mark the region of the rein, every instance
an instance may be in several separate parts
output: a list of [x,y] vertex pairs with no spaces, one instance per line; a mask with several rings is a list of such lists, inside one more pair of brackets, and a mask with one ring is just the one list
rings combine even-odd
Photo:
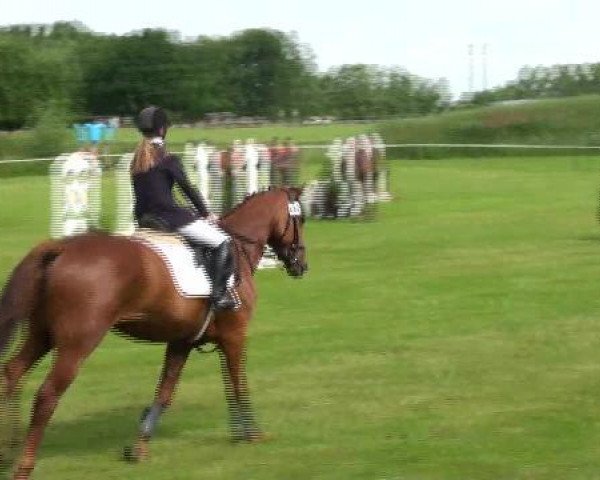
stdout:
[[234,246],[239,258],[240,256],[240,250],[246,262],[250,268],[252,274],[254,274],[256,270],[257,266],[253,265],[250,255],[247,250],[244,246],[249,244],[254,245],[258,245],[259,242],[246,236],[242,234],[236,233],[231,231],[232,232],[228,232],[231,237],[239,241],[241,243],[234,242]]

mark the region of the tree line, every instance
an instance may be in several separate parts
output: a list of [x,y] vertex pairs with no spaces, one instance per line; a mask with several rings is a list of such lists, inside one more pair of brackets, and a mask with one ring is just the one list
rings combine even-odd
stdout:
[[269,120],[302,118],[327,115],[346,119],[417,115],[436,111],[449,102],[449,87],[444,78],[436,81],[418,77],[398,67],[389,68],[360,64],[339,66],[323,73],[317,71],[314,53],[310,47],[300,42],[296,35],[269,29],[250,29],[222,37],[201,37],[183,40],[179,34],[159,29],[148,29],[126,35],[110,35],[98,34],[75,22],[59,22],[51,25],[19,25],[0,28],[0,129],[17,129],[28,125],[49,109],[70,112],[74,118],[115,115],[131,116],[148,104],[162,105],[178,121],[197,121],[210,112],[231,112],[239,116],[263,117]]

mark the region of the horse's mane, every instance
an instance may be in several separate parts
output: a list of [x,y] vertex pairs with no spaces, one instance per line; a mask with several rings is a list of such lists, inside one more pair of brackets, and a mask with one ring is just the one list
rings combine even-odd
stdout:
[[274,188],[272,187],[267,190],[253,193],[245,196],[243,201],[223,215],[222,214],[221,220],[227,219],[231,215],[233,214],[246,204],[249,201],[257,197],[270,193],[277,191],[282,191],[287,193],[288,189],[285,187],[276,187]]

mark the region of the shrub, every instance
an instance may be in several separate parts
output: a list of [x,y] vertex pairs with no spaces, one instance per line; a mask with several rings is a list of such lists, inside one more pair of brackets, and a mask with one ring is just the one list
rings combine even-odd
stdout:
[[29,142],[26,148],[27,155],[32,158],[49,157],[58,155],[68,150],[70,146],[70,132],[66,127],[70,122],[70,113],[63,101],[51,100],[44,105],[37,108],[31,120],[33,128]]

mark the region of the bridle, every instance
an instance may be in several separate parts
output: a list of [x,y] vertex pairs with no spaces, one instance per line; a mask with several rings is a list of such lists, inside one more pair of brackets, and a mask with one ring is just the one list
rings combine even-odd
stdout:
[[292,243],[287,247],[283,247],[281,251],[276,251],[281,260],[288,264],[289,267],[299,267],[300,265],[299,254],[305,250],[304,245],[300,243],[300,237],[299,232],[302,219],[302,210],[300,204],[297,200],[292,200],[288,193],[288,215],[285,227],[280,237],[281,242],[285,238],[291,225],[293,232]]
[[[286,224],[281,234],[276,242],[271,242],[274,250],[280,260],[283,261],[287,269],[294,268],[302,270],[302,266],[298,255],[305,250],[305,246],[300,242],[300,223],[303,219],[302,210],[299,202],[292,199],[288,191],[288,200],[287,204],[288,208]],[[250,267],[252,273],[254,273],[257,267],[252,261],[249,253],[244,245],[258,245],[259,242],[242,234],[229,231],[230,235],[240,241],[241,245],[236,247],[239,256],[240,252]],[[282,245],[283,241],[288,233],[291,227],[293,236],[291,244],[287,246]]]

